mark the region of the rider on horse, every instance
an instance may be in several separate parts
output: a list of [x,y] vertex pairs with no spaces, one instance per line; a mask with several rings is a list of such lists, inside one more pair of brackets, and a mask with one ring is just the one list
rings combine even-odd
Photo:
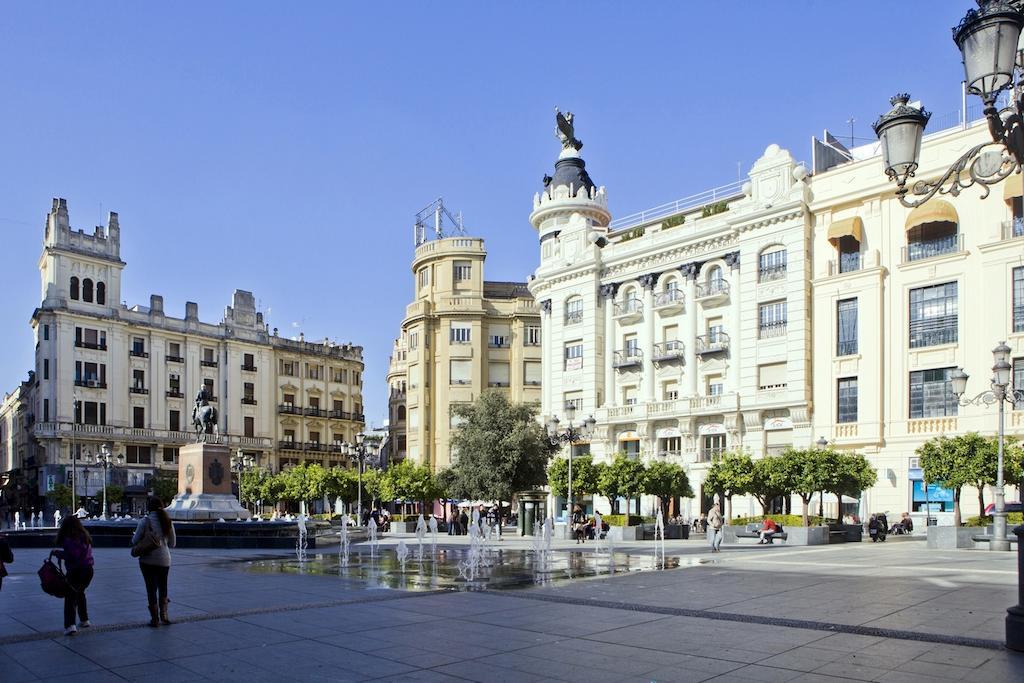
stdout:
[[201,434],[212,433],[216,434],[217,413],[215,408],[209,404],[209,400],[210,396],[206,389],[206,385],[202,384],[195,398],[195,405],[193,411],[193,423],[196,428],[198,442]]

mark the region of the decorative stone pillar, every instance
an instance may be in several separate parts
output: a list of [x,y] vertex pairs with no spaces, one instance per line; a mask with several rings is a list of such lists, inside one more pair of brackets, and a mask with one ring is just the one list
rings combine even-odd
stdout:
[[615,383],[615,370],[613,366],[614,356],[614,346],[616,337],[613,317],[614,313],[614,301],[618,288],[617,282],[601,285],[600,290],[605,320],[604,359],[604,403],[604,407],[617,405],[617,393]]
[[643,357],[643,380],[642,384],[644,401],[649,403],[655,401],[655,386],[656,382],[653,351],[655,330],[654,319],[654,292],[659,274],[653,273],[641,276],[639,280],[643,288],[643,323],[640,341]]
[[697,383],[698,373],[696,351],[696,338],[698,334],[697,320],[698,316],[698,307],[695,301],[695,283],[698,269],[695,263],[685,265],[680,269],[686,278],[685,295],[685,309],[684,313],[686,325],[684,353],[686,385],[686,396],[693,396],[697,395]]
[[[552,358],[558,357],[556,349],[549,345],[553,343],[552,326],[550,320],[552,305],[551,299],[545,299],[540,302],[541,313],[541,341],[542,345],[541,362],[542,383],[541,390],[541,416],[550,416],[553,403],[553,399],[551,395],[552,388]],[[543,352],[544,345],[548,347],[548,352]]]

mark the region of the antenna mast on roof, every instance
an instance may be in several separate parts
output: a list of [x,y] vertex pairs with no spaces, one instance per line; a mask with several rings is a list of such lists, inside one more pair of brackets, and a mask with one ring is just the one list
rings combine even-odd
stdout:
[[[414,246],[418,246],[427,241],[426,232],[428,222],[432,222],[432,229],[434,233],[434,239],[441,239],[447,236],[464,236],[465,232],[461,210],[455,216],[444,206],[443,198],[439,197],[425,207],[415,215],[414,230]],[[448,223],[447,231],[444,223]]]

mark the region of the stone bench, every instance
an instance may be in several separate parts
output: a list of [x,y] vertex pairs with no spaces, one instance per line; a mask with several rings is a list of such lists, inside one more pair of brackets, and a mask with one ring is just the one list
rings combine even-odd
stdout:
[[[743,530],[736,530],[734,535],[738,538],[755,538],[760,539],[760,536],[759,532],[761,528],[761,524],[747,524]],[[770,540],[780,539],[784,541],[788,539],[788,533],[784,529],[782,532],[773,534]]]

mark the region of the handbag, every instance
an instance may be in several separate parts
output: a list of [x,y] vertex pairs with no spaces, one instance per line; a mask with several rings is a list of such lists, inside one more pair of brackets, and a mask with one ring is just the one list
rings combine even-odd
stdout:
[[131,557],[141,557],[148,554],[160,546],[160,541],[153,532],[150,526],[150,521],[147,517],[142,537],[131,547]]
[[42,590],[46,593],[58,598],[64,598],[73,591],[68,582],[65,574],[58,565],[60,561],[58,558],[58,563],[53,563],[52,554],[44,560],[42,567],[37,572],[40,579]]

